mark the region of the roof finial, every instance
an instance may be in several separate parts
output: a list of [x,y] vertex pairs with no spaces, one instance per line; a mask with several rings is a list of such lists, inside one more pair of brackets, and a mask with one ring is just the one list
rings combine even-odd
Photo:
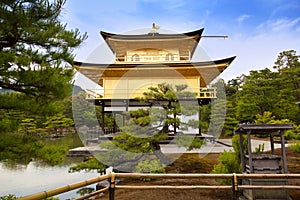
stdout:
[[158,26],[154,23],[152,23],[152,28],[150,32],[151,33],[158,33],[158,31],[160,28],[160,26]]

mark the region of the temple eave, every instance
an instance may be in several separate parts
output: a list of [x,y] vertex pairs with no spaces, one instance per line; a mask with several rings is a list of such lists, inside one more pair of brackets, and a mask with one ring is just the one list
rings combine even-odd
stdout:
[[153,33],[138,35],[128,35],[116,34],[103,31],[100,32],[101,36],[106,40],[110,39],[127,40],[135,40],[154,39],[172,39],[179,38],[177,39],[186,38],[191,38],[191,37],[195,38],[199,37],[200,38],[204,30],[204,28],[202,28],[195,31],[188,32],[184,33],[174,34],[161,34],[157,33],[151,34]]
[[148,63],[150,62],[141,63],[137,62],[133,63],[125,63],[107,64],[91,63],[87,63],[75,61],[73,65],[73,67],[80,70],[84,69],[95,70],[101,70],[99,69],[105,70],[109,68],[113,69],[122,68],[133,68],[137,67],[141,68],[146,67],[150,67],[152,68],[164,66],[173,67],[194,67],[192,66],[207,67],[223,65],[230,65],[233,60],[234,60],[236,56],[234,56],[227,58],[213,61],[193,62],[184,62],[164,63]]

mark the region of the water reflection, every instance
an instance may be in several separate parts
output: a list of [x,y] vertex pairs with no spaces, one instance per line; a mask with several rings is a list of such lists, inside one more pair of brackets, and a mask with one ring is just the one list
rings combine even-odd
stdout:
[[[8,194],[14,194],[18,197],[42,191],[51,189],[84,180],[96,177],[99,174],[96,172],[82,172],[68,173],[69,167],[81,161],[80,158],[67,158],[65,163],[59,166],[48,166],[38,162],[34,161],[31,162],[27,165],[23,165],[17,164],[10,162],[0,162],[0,178],[1,182],[0,193],[0,197]],[[61,199],[72,199],[72,197],[78,197],[76,190],[57,196]]]
[[[19,160],[15,161],[9,160],[4,161],[0,161],[0,196],[2,196],[10,194],[14,194],[18,197],[27,195],[67,185],[68,184],[77,182],[93,178],[99,175],[97,172],[79,172],[69,173],[68,171],[70,167],[78,163],[82,162],[83,158],[72,158],[66,157],[63,163],[55,166],[51,166],[47,163],[35,160],[30,159],[30,162],[25,164],[25,163]],[[63,145],[69,148],[74,148],[82,145],[81,141],[77,134],[73,134],[66,137],[53,139],[45,139],[44,142],[51,145]],[[58,196],[61,200],[66,199],[72,199],[72,197],[76,197],[80,196],[75,192],[78,190],[75,190]],[[94,185],[88,187],[96,188]]]

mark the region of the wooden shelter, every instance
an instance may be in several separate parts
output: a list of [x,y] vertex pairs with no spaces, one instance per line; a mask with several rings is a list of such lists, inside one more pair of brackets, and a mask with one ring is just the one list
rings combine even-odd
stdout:
[[[275,174],[288,173],[287,164],[285,145],[284,132],[287,130],[292,129],[292,125],[288,124],[241,124],[234,134],[238,134],[240,139],[240,152],[242,168],[242,172],[248,174]],[[244,190],[243,195],[248,199],[290,199],[286,190],[270,190],[266,191],[262,190]],[[251,135],[266,135],[270,138],[271,154],[259,153],[253,153],[251,146]],[[285,185],[288,180],[282,179],[262,180],[248,179],[242,184],[251,185]],[[281,150],[281,156],[275,155],[274,146],[274,136],[278,136],[280,138]],[[244,146],[244,134],[247,138],[247,147]]]

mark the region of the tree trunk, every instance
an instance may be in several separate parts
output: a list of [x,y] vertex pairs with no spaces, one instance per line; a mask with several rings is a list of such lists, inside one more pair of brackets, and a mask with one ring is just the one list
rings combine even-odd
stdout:
[[152,145],[154,148],[155,149],[154,154],[157,158],[158,159],[159,159],[161,164],[166,164],[167,166],[170,162],[170,159],[162,153],[161,148],[158,142],[152,142]]

